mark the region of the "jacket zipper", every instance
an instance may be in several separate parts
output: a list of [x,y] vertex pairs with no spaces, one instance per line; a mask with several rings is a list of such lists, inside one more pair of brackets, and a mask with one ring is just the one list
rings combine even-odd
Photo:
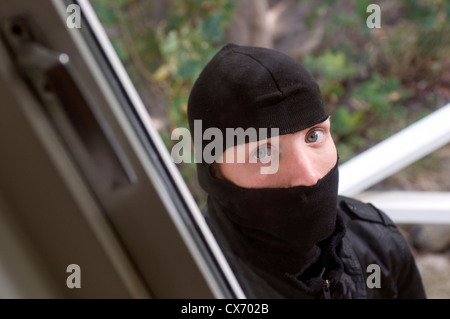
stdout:
[[327,299],[331,299],[330,288],[331,283],[330,280],[326,279],[323,284],[323,290],[324,298]]
[[[331,281],[327,279],[325,279],[323,283],[322,289],[323,291],[324,299],[331,299],[331,295],[330,291]],[[322,270],[321,274],[320,272],[320,277],[324,278],[323,277],[325,273],[326,268],[324,267]]]

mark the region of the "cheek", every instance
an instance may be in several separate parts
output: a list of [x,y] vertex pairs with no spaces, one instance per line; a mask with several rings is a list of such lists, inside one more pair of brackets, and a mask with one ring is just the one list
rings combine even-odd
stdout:
[[280,183],[280,175],[278,172],[274,174],[261,174],[258,168],[258,172],[254,174],[250,179],[249,177],[246,181],[242,181],[250,185],[246,187],[257,188],[266,188],[279,187]]
[[335,165],[337,161],[337,156],[338,156],[336,147],[332,139],[328,142],[327,143],[322,156],[321,155],[322,163],[322,169],[324,173],[324,175],[328,173]]
[[254,188],[271,187],[277,179],[277,174],[260,174],[260,166],[252,164],[232,163],[224,163],[220,164],[221,174],[224,179],[238,186],[246,188]]
[[242,184],[250,180],[248,171],[245,168],[243,164],[237,163],[223,163],[218,166],[220,170],[222,178],[226,180],[239,186],[246,187]]

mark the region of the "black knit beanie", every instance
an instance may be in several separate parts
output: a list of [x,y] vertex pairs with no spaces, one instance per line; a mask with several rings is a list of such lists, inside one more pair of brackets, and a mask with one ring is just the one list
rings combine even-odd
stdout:
[[[202,133],[209,128],[218,128],[226,137],[226,128],[256,128],[254,129],[266,128],[268,137],[272,134],[270,128],[278,128],[280,135],[296,132],[307,128],[326,120],[328,115],[324,108],[322,97],[318,86],[313,78],[297,61],[282,53],[271,49],[228,44],[221,49],[206,66],[199,76],[191,92],[188,103],[188,115],[191,132],[194,133],[194,120],[202,120]],[[228,141],[224,138],[224,150],[229,147],[237,145],[240,141]],[[210,141],[202,139],[202,145],[195,145],[197,151],[201,152]]]

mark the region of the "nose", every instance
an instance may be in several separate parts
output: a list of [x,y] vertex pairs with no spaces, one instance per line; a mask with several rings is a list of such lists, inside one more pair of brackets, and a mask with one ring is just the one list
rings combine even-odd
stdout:
[[300,186],[310,186],[315,185],[322,176],[320,174],[319,163],[315,159],[313,152],[309,152],[307,149],[295,148],[288,158],[289,164],[289,182],[289,187]]

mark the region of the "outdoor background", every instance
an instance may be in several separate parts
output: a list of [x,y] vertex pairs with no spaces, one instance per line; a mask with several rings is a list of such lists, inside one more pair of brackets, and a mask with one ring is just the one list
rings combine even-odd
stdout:
[[[332,116],[332,131],[342,163],[444,105],[450,102],[450,0],[387,0],[383,1],[353,0],[298,1],[292,0],[221,0],[211,1],[189,0],[90,0],[109,36],[116,51],[125,66],[169,151],[176,142],[170,140],[171,131],[178,127],[187,127],[187,100],[192,85],[205,64],[226,42],[268,47],[282,51],[301,62],[317,79],[323,94],[327,110]],[[400,225],[410,242],[424,280],[429,298],[450,298],[450,229],[444,226]],[[373,189],[442,191],[450,191],[450,144],[376,185]],[[195,164],[181,164],[177,166],[200,207],[204,204],[205,194],[196,181]],[[366,24],[367,15],[366,8],[371,2],[381,7],[381,28],[369,29]],[[413,235],[419,233],[426,238],[426,231],[443,233],[437,240],[421,242]]]

